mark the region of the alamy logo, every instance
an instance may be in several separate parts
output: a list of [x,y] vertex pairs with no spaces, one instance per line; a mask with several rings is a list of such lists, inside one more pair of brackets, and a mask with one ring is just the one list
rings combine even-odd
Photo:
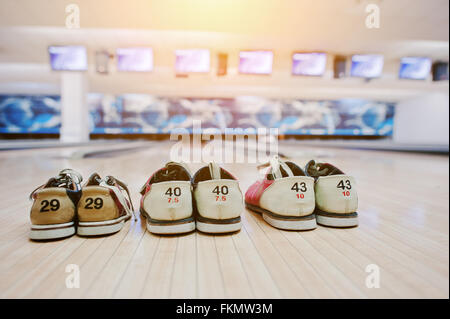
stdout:
[[[201,124],[201,120],[193,120],[192,134],[187,128],[178,128],[170,130],[170,141],[179,141],[171,147],[170,154],[171,161],[189,163],[201,163],[205,162],[228,163],[264,163],[269,161],[274,155],[278,154],[278,128],[250,128],[246,129],[238,128],[226,128],[222,130],[215,128],[208,128],[202,129]],[[205,143],[204,147],[201,143]]]
[[368,275],[367,275],[365,283],[367,288],[371,289],[372,288],[380,288],[380,269],[378,265],[374,264],[370,264],[366,266],[365,271],[370,274]]
[[80,288],[80,270],[78,265],[74,264],[68,264],[65,269],[65,272],[70,274],[66,277],[66,279],[65,283],[67,288],[71,289],[76,288]]
[[80,28],[80,10],[78,5],[76,4],[70,4],[65,7],[66,16],[65,23],[66,28],[71,29],[76,29]]
[[378,5],[374,4],[368,4],[365,9],[365,12],[368,13],[365,20],[365,24],[367,28],[371,29],[376,28],[376,29],[380,28],[380,9]]

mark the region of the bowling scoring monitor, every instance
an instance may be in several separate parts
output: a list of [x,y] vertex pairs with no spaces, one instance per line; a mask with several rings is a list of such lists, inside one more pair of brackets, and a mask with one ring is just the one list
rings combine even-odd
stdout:
[[59,71],[83,71],[87,70],[87,49],[83,46],[49,46],[48,50],[50,58],[50,63],[52,70]]
[[318,52],[295,52],[292,57],[292,75],[315,76],[321,76],[325,73],[327,56],[326,57],[326,53]]
[[358,54],[352,56],[351,70],[350,75],[353,77],[360,77],[368,79],[380,77],[382,73],[384,61],[384,57],[382,55],[370,54]]
[[152,48],[144,47],[130,47],[126,48],[119,48],[116,50],[117,60],[117,67],[118,71],[141,72],[151,72],[153,69],[153,52]]
[[268,75],[272,73],[273,53],[272,51],[258,50],[260,51],[241,51],[239,54],[239,73],[244,74],[255,74]]
[[176,56],[175,65],[175,70],[177,74],[190,73],[206,73],[210,71],[210,51],[207,49],[181,49],[175,51],[175,58]]
[[425,80],[430,73],[432,63],[430,58],[424,57],[403,57],[401,60],[399,72],[399,79]]

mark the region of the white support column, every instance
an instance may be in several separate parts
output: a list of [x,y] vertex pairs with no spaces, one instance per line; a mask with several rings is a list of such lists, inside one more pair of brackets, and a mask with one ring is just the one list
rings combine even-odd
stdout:
[[65,72],[61,74],[61,118],[60,141],[63,142],[87,142],[89,139],[89,111],[87,101],[87,93],[88,87],[87,78],[85,74],[81,72]]
[[430,93],[400,102],[395,106],[394,131],[393,138],[394,142],[408,144],[440,145],[449,146],[449,97],[448,93]]

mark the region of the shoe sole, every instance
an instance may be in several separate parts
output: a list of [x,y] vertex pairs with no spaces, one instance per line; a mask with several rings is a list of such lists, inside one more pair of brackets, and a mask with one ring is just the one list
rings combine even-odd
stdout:
[[78,222],[77,234],[80,236],[92,236],[105,235],[115,233],[119,231],[124,227],[125,221],[131,217],[129,216],[123,216],[116,219],[106,221],[92,222]]
[[264,209],[263,208],[246,203],[246,207],[250,210],[262,214],[263,219],[270,225],[276,228],[284,230],[294,230],[298,231],[303,230],[311,230],[317,228],[316,218],[314,213],[306,216],[296,217],[298,216],[285,216],[279,215]]
[[33,240],[43,240],[56,239],[68,237],[74,235],[76,231],[75,226],[73,221],[69,223],[60,224],[44,225],[32,225],[30,231],[29,238]]
[[167,235],[174,234],[179,234],[191,232],[195,230],[195,222],[193,219],[189,221],[182,221],[184,220],[170,222],[158,221],[158,223],[151,222],[147,218],[147,229],[150,233]]
[[242,226],[241,217],[239,217],[226,220],[218,220],[206,218],[202,217],[201,220],[197,219],[196,224],[196,228],[200,231],[206,233],[212,233],[216,234],[236,232],[240,230]]
[[324,226],[335,227],[341,228],[342,227],[353,227],[358,226],[358,216],[357,212],[346,214],[327,213],[316,209],[316,215],[317,223]]
[[193,217],[189,217],[184,219],[171,221],[157,220],[151,219],[145,211],[141,207],[140,212],[142,217],[146,219],[146,227],[148,231],[155,234],[168,235],[181,234],[191,232],[195,230],[195,221]]

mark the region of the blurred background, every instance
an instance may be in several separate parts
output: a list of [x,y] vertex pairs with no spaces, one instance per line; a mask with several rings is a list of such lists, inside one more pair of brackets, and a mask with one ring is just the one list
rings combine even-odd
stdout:
[[166,138],[173,128],[181,127],[192,130],[192,120],[202,120],[202,128],[234,128],[251,129],[261,127],[277,127],[283,138],[352,141],[392,148],[448,152],[449,136],[449,94],[448,71],[449,49],[449,2],[445,0],[342,0],[338,1],[314,0],[169,0],[163,1],[141,0],[119,1],[1,0],[0,7],[0,134],[2,139],[53,139],[57,142],[83,143],[96,138]]

